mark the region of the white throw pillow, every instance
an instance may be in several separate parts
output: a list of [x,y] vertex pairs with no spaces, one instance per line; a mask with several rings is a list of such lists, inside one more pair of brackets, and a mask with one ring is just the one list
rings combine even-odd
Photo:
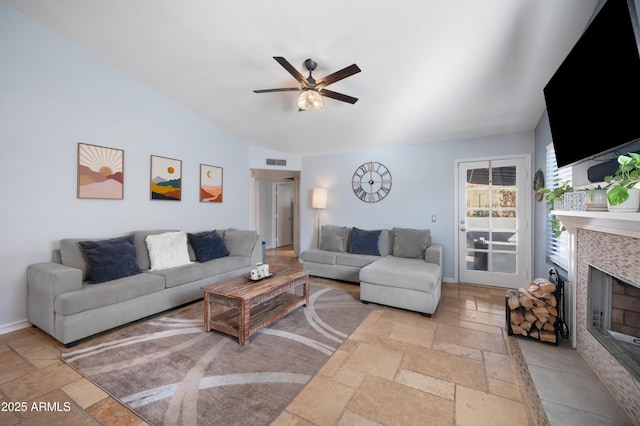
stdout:
[[161,270],[188,264],[192,263],[189,256],[187,242],[187,236],[185,232],[179,231],[175,232],[169,232],[153,235],[146,236],[146,242],[149,254],[151,271],[157,270]]

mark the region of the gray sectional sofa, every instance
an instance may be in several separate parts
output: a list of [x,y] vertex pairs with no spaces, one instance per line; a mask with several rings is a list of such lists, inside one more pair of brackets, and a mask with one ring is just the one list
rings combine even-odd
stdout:
[[360,300],[419,312],[426,316],[431,316],[436,310],[440,300],[443,262],[443,245],[432,243],[429,229],[398,228],[375,230],[367,230],[331,225],[322,226],[319,248],[305,251],[299,256],[304,268],[310,275],[360,283]]
[[64,239],[59,241],[59,248],[54,250],[52,262],[32,264],[27,268],[28,302],[27,310],[29,321],[67,346],[71,346],[79,340],[93,335],[204,297],[201,287],[250,272],[252,265],[262,261],[262,248],[256,231],[228,229],[190,234],[173,230],[144,230],[111,239]]

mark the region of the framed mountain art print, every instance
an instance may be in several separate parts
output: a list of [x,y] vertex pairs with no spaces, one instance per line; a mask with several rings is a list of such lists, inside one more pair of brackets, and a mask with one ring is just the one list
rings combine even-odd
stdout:
[[84,199],[110,199],[123,200],[124,169],[124,150],[88,144],[80,142],[78,143],[77,180],[77,198]]
[[202,164],[200,166],[200,202],[215,203],[221,203],[223,198],[223,169],[224,168]]
[[151,179],[150,183],[151,195],[151,200],[162,200],[181,201],[181,189],[182,161],[174,159],[159,156],[151,155]]

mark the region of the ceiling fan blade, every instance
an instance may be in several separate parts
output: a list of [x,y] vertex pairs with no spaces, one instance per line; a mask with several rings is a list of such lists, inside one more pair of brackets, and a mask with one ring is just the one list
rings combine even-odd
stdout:
[[331,74],[320,79],[320,80],[317,84],[318,87],[324,87],[357,73],[361,72],[361,70],[355,63],[343,69],[338,71]]
[[274,59],[294,77],[298,81],[306,87],[310,86],[307,79],[296,69],[283,57],[274,57]]
[[351,104],[355,104],[358,100],[358,98],[353,97],[332,91],[326,89],[322,89],[319,93],[323,96],[335,99],[341,101],[346,102]]
[[276,88],[274,89],[267,89],[255,90],[252,92],[257,93],[264,93],[273,92],[292,91],[299,91],[302,89],[298,88]]

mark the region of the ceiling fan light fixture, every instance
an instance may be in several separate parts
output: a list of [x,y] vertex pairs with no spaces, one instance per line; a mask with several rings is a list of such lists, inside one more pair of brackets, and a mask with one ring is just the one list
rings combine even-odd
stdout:
[[324,104],[322,96],[315,90],[311,89],[307,89],[302,92],[299,97],[297,103],[298,107],[302,110],[310,111],[317,110],[322,108]]

